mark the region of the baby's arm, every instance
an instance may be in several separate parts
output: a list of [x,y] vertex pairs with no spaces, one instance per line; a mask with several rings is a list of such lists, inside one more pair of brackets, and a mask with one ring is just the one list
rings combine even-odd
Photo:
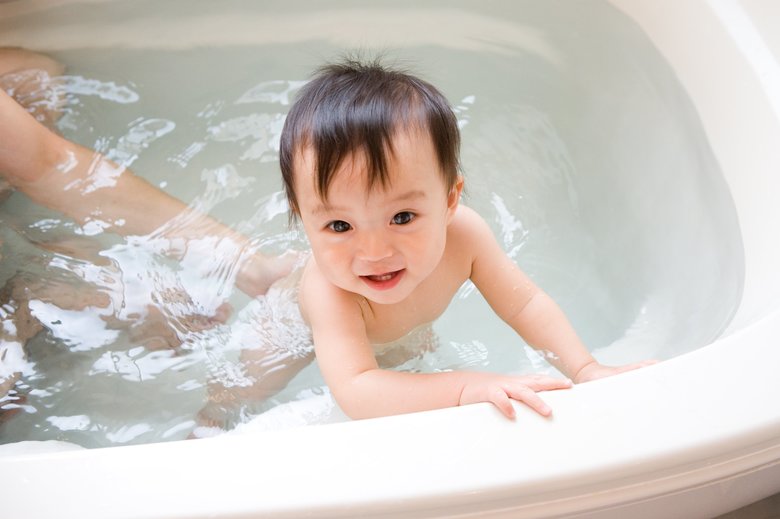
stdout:
[[315,276],[305,275],[301,297],[313,335],[317,360],[325,380],[343,411],[352,418],[368,418],[429,410],[481,402],[493,402],[502,413],[511,418],[516,414],[509,399],[520,401],[547,417],[552,411],[535,392],[570,387],[571,381],[544,376],[509,376],[491,373],[461,371],[429,374],[409,373],[380,369],[366,334],[361,308],[353,296],[342,291]]
[[584,382],[649,365],[655,361],[645,361],[617,367],[600,365],[591,355],[580,339],[560,307],[527,276],[506,254],[495,239],[488,225],[475,212],[463,207],[464,213],[460,223],[465,227],[464,231],[472,238],[467,242],[472,245],[475,252],[471,278],[496,313],[505,321],[534,348],[549,353],[549,360],[557,368],[576,383]]

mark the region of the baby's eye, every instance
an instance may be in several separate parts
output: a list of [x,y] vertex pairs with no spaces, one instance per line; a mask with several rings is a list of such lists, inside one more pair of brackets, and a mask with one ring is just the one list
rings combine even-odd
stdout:
[[343,233],[348,231],[351,229],[351,225],[345,221],[337,220],[328,223],[327,227],[331,230],[337,233]]
[[415,214],[408,211],[404,211],[396,214],[393,218],[392,223],[398,225],[404,225],[409,223],[415,218]]

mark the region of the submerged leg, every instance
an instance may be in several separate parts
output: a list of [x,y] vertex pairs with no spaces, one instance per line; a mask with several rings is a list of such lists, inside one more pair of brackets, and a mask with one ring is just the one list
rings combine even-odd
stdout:
[[[197,250],[197,243],[207,244],[204,254],[213,254],[214,239],[222,240],[232,248],[234,259],[240,262],[235,281],[236,286],[250,296],[263,295],[275,281],[289,272],[297,260],[295,253],[269,257],[256,249],[249,238],[164,192],[129,170],[91,150],[75,144],[48,130],[61,114],[64,92],[55,77],[63,72],[62,65],[46,56],[20,48],[0,48],[0,176],[35,202],[61,212],[81,224],[97,220],[107,231],[124,235],[154,235],[157,239],[169,241],[167,253],[176,258],[185,249]],[[103,175],[110,175],[115,184],[97,189],[76,189],[72,186],[88,186]]]
[[[314,353],[310,331],[300,315],[297,306],[296,276],[291,276],[272,288],[266,297],[253,300],[238,315],[236,321],[226,328],[222,338],[213,343],[210,348],[213,354],[210,379],[208,385],[208,402],[198,415],[198,426],[192,436],[199,437],[220,432],[244,405],[258,404],[266,401],[284,389],[293,378],[314,360]],[[224,353],[230,350],[239,352],[239,363],[231,362],[223,357]]]
[[49,56],[26,49],[13,47],[0,47],[0,89],[4,90],[29,112],[38,121],[51,128],[61,115],[65,100],[64,92],[58,88],[53,88],[53,79],[63,74],[65,70],[65,66]]
[[19,397],[13,390],[26,362],[26,354],[25,347],[28,341],[43,329],[42,325],[32,314],[28,305],[29,299],[24,280],[16,276],[7,282],[0,290],[0,421],[7,419],[9,415],[13,414],[18,406]]
[[297,374],[314,360],[314,352],[302,356],[290,353],[281,353],[277,348],[256,348],[249,350],[243,350],[241,354],[241,365],[244,369],[244,375],[239,382],[227,380],[223,377],[215,376],[208,384],[208,401],[198,414],[196,421],[197,425],[190,437],[195,438],[207,437],[224,432],[230,419],[243,404],[264,402],[284,389]]
[[0,47],[0,75],[4,75],[13,72],[34,69],[45,71],[51,76],[60,75],[64,72],[64,65],[63,65],[51,57],[41,53],[18,47]]
[[[0,89],[5,91],[39,121],[47,126],[52,127],[62,114],[62,108],[65,102],[64,94],[51,88],[51,78],[64,74],[65,66],[49,56],[22,48],[10,47],[0,47]],[[13,191],[10,184],[6,179],[0,178],[0,204]]]

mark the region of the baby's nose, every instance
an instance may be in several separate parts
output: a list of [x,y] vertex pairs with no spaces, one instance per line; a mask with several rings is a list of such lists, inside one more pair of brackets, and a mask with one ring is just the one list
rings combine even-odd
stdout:
[[359,254],[361,260],[370,261],[378,261],[386,258],[392,256],[392,247],[389,240],[381,233],[377,232],[366,232],[361,238]]

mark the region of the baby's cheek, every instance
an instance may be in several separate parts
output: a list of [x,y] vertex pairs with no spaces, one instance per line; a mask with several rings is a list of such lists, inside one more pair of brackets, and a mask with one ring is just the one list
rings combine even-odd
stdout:
[[314,256],[320,271],[329,282],[338,286],[343,285],[345,275],[349,273],[350,264],[339,251],[329,247],[328,249],[317,251],[313,249]]

